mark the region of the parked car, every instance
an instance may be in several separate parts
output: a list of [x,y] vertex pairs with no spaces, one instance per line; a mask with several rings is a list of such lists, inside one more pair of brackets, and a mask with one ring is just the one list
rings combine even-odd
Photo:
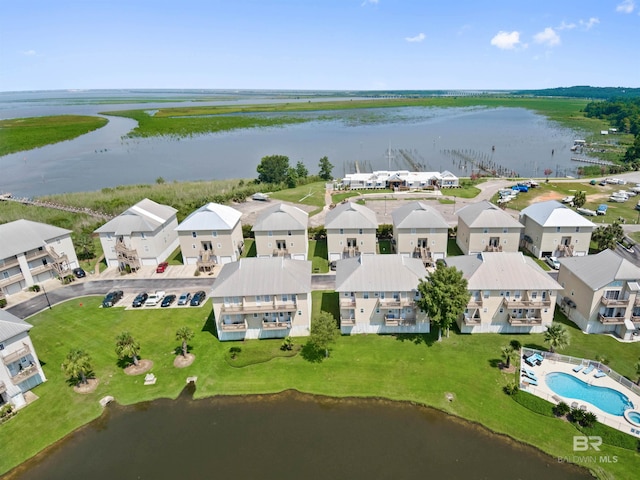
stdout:
[[603,179],[604,180],[601,180],[598,184],[601,186],[605,186],[607,185],[607,181]]
[[105,296],[101,305],[105,308],[111,307],[117,303],[123,296],[123,291],[119,290],[115,290],[110,292]]
[[620,203],[622,203],[628,200],[628,197],[624,196],[615,195],[611,195],[609,198],[609,201]]
[[204,291],[197,291],[193,296],[190,302],[190,306],[198,306],[205,300],[206,296],[206,295]]
[[169,307],[176,299],[176,295],[172,294],[168,295],[166,295],[163,299],[161,305],[161,307]]
[[634,191],[632,190],[634,189],[629,189],[631,190],[620,190],[619,193],[624,194],[625,194],[629,197],[632,197],[637,195],[638,193]]
[[583,215],[590,216],[596,216],[597,214],[598,213],[594,210],[589,209],[580,207],[576,209],[577,212]]
[[511,189],[520,192],[528,192],[529,189],[530,188],[525,185],[515,185],[511,187]]
[[188,305],[191,299],[191,293],[189,293],[188,292],[180,295],[180,296],[177,303],[179,305]]
[[548,265],[554,269],[557,270],[560,268],[560,264],[557,258],[553,256],[547,256],[545,260]]
[[573,196],[568,196],[564,197],[561,201],[565,204],[573,204],[573,202],[575,198],[575,196],[571,195]]
[[86,273],[83,269],[78,267],[79,268],[74,268],[72,271],[74,275],[78,278],[82,278],[86,277]]
[[166,268],[168,267],[168,263],[166,262],[162,262],[157,266],[156,271],[156,273],[161,273],[165,272]]
[[141,307],[145,303],[149,295],[145,292],[140,292],[134,299],[132,303],[132,307],[136,307],[134,308]]
[[145,306],[155,306],[159,303],[161,302],[165,295],[165,291],[157,291],[151,294],[150,294],[145,302]]
[[597,209],[597,215],[604,215],[607,213],[608,207],[606,204],[600,204]]

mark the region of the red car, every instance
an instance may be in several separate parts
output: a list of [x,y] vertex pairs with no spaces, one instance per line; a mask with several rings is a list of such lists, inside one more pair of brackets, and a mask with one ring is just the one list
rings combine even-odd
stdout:
[[162,262],[157,266],[156,273],[161,273],[165,272],[166,268],[168,267],[168,263],[166,262]]

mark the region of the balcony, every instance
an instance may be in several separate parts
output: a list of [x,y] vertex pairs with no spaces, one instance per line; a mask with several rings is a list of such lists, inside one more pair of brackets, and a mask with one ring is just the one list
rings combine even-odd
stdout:
[[429,265],[433,263],[433,260],[430,249],[429,247],[423,247],[415,246],[413,253],[413,258],[420,258],[425,265]]
[[412,307],[416,304],[412,299],[406,298],[400,298],[384,299],[380,299],[377,306],[381,309],[395,309],[405,307]]
[[17,282],[24,280],[24,275],[21,273],[17,273],[7,278],[1,277],[0,278],[0,287],[10,285]]
[[341,317],[340,322],[341,326],[355,326],[355,318],[353,317]]
[[4,259],[4,261],[0,261],[0,269],[5,269],[13,267],[19,265],[19,263],[17,257],[13,256],[8,258]]
[[411,316],[406,317],[402,317],[392,316],[385,315],[384,318],[385,326],[410,326],[416,324],[416,318]]
[[263,320],[262,323],[262,327],[263,329],[272,330],[277,330],[290,329],[291,327],[291,320],[283,321],[275,321]]
[[43,265],[39,265],[35,267],[30,269],[30,273],[33,275],[36,275],[41,273],[47,271],[51,270],[53,268],[53,264],[51,263],[49,264]]
[[529,308],[538,309],[551,306],[551,302],[548,298],[544,300],[540,299],[531,300],[523,298],[504,298],[503,305],[507,308]]
[[34,376],[39,373],[36,365],[32,365],[25,368],[18,372],[15,376],[11,377],[12,382],[17,385],[25,380]]
[[569,257],[573,256],[574,252],[574,246],[571,244],[562,244],[557,247],[557,250],[559,254],[559,256],[564,257]]
[[603,324],[609,325],[618,324],[624,324],[624,316],[620,315],[621,316],[606,316],[602,314],[598,314],[598,320]]
[[358,256],[360,255],[359,247],[355,246],[351,247],[348,246],[343,248],[343,256],[344,258],[348,258]]
[[538,316],[524,317],[517,317],[509,314],[508,319],[509,323],[513,326],[533,326],[542,324],[542,318]]
[[340,297],[340,308],[354,309],[356,305],[356,301],[354,297]]
[[124,240],[120,238],[116,243],[115,248],[116,253],[118,262],[122,265],[126,267],[127,265],[132,270],[138,270],[141,266],[140,260],[136,249],[130,248],[125,244]]
[[607,298],[603,295],[601,298],[601,303],[606,306],[611,307],[626,307],[629,305],[630,301],[629,297],[625,298],[621,298],[615,299],[611,298]]
[[199,252],[199,256],[196,263],[197,267],[199,271],[213,271],[217,263],[216,261],[216,257],[213,250],[209,249],[210,250],[202,250]]
[[486,246],[484,251],[487,252],[502,252],[503,248],[502,245],[489,245],[487,246]]
[[246,321],[243,321],[239,323],[221,323],[221,330],[224,331],[245,331],[247,330],[248,326]]
[[473,326],[482,324],[481,323],[481,319],[479,316],[475,316],[471,317],[467,315],[464,315],[464,321],[465,325]]
[[297,306],[296,302],[278,302],[274,299],[273,301],[262,303],[246,303],[224,304],[220,310],[224,313],[242,313],[246,314],[250,313],[273,312],[288,312],[297,310]]
[[45,248],[33,250],[25,254],[25,258],[28,260],[39,259],[37,258],[45,257],[49,255],[49,252]]
[[23,347],[7,355],[3,356],[3,361],[6,366],[17,361],[22,358],[31,354],[30,347],[26,344],[23,343]]
[[283,257],[288,258],[291,256],[290,255],[287,248],[283,248],[279,249],[277,248],[273,250],[272,256],[275,257]]
[[483,301],[482,297],[476,298],[472,297],[469,301],[467,307],[468,308],[478,308],[483,306]]
[[5,383],[2,381],[0,381],[0,394],[1,394],[7,391]]

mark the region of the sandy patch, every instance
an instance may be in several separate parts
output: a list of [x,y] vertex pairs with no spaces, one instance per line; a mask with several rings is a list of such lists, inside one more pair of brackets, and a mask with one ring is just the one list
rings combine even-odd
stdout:
[[124,369],[125,374],[130,375],[139,375],[148,371],[153,367],[153,361],[145,359],[140,359],[137,365],[133,365],[135,364],[130,365]]
[[542,202],[552,200],[559,200],[565,197],[564,196],[564,195],[557,192],[549,191],[537,196],[532,199],[531,204],[538,202]]
[[191,365],[195,359],[195,355],[193,354],[188,353],[185,357],[180,354],[175,358],[173,363],[175,368],[183,368],[187,367]]
[[90,378],[92,379],[87,379],[87,384],[80,384],[73,387],[74,391],[81,394],[86,394],[94,392],[99,384],[99,380],[94,378]]

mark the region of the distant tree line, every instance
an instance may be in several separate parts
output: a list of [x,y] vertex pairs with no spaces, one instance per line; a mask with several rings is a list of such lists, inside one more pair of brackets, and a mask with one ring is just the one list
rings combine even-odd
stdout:
[[559,97],[582,98],[604,100],[608,100],[616,98],[624,98],[628,99],[635,98],[640,98],[640,88],[612,87],[573,86],[571,87],[562,87],[546,89],[532,90],[525,90],[510,92],[515,95],[525,95],[551,97]]
[[284,184],[289,188],[293,188],[299,185],[303,185],[311,181],[324,180],[331,180],[333,165],[329,162],[328,157],[322,157],[319,161],[319,174],[315,177],[310,177],[307,167],[299,160],[295,166],[291,166],[288,157],[283,155],[270,155],[262,158],[257,168],[258,176],[257,183],[264,184]]

